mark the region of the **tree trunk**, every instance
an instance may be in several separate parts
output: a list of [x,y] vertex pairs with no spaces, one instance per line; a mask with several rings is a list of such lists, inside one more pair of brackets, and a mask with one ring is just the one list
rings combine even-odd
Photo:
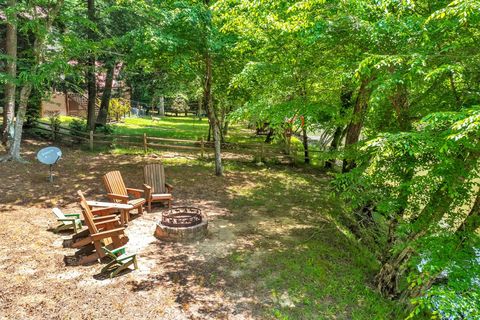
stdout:
[[[16,115],[14,127],[14,132],[12,146],[10,147],[8,155],[0,160],[0,161],[13,160],[23,162],[23,160],[20,155],[21,141],[23,129],[23,125],[29,99],[33,86],[32,82],[28,82],[21,88],[20,95],[19,107]],[[46,21],[43,29],[44,33],[37,34],[34,42],[32,51],[33,51],[34,62],[30,72],[34,73],[36,68],[42,63],[42,54],[45,48],[45,40],[55,18],[63,5],[64,0],[58,0],[55,5],[47,14]]]
[[114,61],[113,63],[109,64],[107,69],[105,87],[102,96],[100,108],[97,118],[96,123],[102,125],[106,125],[109,105],[111,97],[114,76],[116,64]]
[[[425,207],[413,220],[409,220],[409,224],[412,225],[419,219],[428,220],[429,224],[415,233],[410,234],[408,238],[404,243],[406,249],[395,255],[387,257],[391,250],[384,250],[384,254],[381,258],[383,264],[380,272],[376,275],[375,280],[378,289],[384,296],[391,297],[398,297],[400,293],[399,286],[399,281],[404,274],[408,266],[408,261],[414,252],[410,245],[417,240],[429,232],[429,226],[434,225],[439,223],[444,215],[449,209],[449,204],[453,200],[448,195],[444,189],[444,184],[441,184],[432,195],[429,201]],[[388,246],[393,247],[395,239],[394,234],[395,230],[389,230],[393,234],[388,240]],[[394,222],[396,228],[397,222]]]
[[[1,141],[3,145],[7,146],[12,139],[13,120],[15,111],[16,74],[17,60],[17,32],[16,21],[11,22],[10,18],[7,22],[6,45],[6,53],[8,57],[7,61],[6,70],[9,78],[5,86],[5,101],[3,113],[3,120]],[[8,0],[7,6],[11,8],[16,7],[16,0]],[[16,14],[13,17],[14,20],[16,18]]]
[[160,117],[164,117],[165,115],[165,102],[163,94],[161,97],[160,95],[159,102],[159,115]]
[[211,136],[212,126],[210,122],[209,123],[209,128],[207,137],[207,141],[210,142],[211,140]]
[[223,130],[223,137],[226,137],[228,133],[229,127],[229,121],[227,120],[224,121]]
[[303,142],[304,152],[304,162],[305,164],[309,164],[310,162],[309,153],[308,142],[308,138],[307,131],[305,126],[303,126],[302,129]]
[[[342,126],[338,126],[334,134],[330,147],[330,151],[334,151],[338,150],[338,146],[340,145],[341,139],[343,135],[344,127]],[[330,159],[325,162],[324,169],[332,169],[335,163],[335,159]]]
[[[359,90],[354,107],[352,119],[348,125],[347,130],[345,143],[345,147],[351,146],[355,144],[359,141],[360,134],[363,126],[364,117],[368,106],[368,99],[369,91],[367,90],[367,86],[370,80],[364,79],[361,84]],[[343,164],[342,172],[347,172],[356,167],[355,161],[351,159],[344,159]]]
[[207,53],[205,57],[205,69],[204,98],[204,104],[206,108],[211,128],[213,129],[213,135],[215,151],[215,173],[218,177],[223,175],[223,171],[221,155],[221,140],[220,125],[214,110],[213,106],[213,102],[211,89],[212,83],[212,63],[210,54]]
[[[352,99],[353,91],[347,87],[345,85],[342,89],[340,98],[341,102],[341,107],[339,113],[340,118],[344,118],[347,112],[352,106]],[[336,128],[330,147],[330,151],[336,151],[340,145],[343,137],[345,133],[345,129],[343,125],[341,125]],[[326,169],[334,168],[333,167],[335,163],[336,159],[331,159],[326,161],[325,166]]]
[[14,128],[14,134],[12,146],[10,148],[9,152],[9,156],[14,160],[19,161],[23,161],[20,155],[20,151],[21,141],[23,129],[23,124],[30,95],[33,86],[29,83],[22,87],[20,94],[20,98],[19,107],[17,112],[16,117]]
[[[87,117],[87,125],[90,131],[95,129],[95,114],[96,98],[97,94],[96,89],[96,59],[93,52],[91,52],[88,58],[87,63],[87,70],[86,77],[88,94]],[[87,0],[87,5],[88,9],[87,11],[88,19],[93,23],[95,23],[95,0]],[[89,29],[88,34],[88,39],[93,41],[95,36],[93,30]]]
[[409,118],[409,112],[408,93],[407,88],[405,84],[397,85],[395,92],[391,98],[390,96],[390,100],[397,116],[397,120],[399,127],[401,131],[411,131],[411,122]]

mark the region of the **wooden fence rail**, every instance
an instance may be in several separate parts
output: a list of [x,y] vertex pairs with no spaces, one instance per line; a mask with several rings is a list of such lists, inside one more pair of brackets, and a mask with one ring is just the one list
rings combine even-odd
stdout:
[[[48,133],[50,138],[58,141],[60,136],[62,140],[71,142],[75,144],[88,144],[89,149],[93,151],[95,149],[95,145],[125,147],[137,147],[143,150],[146,154],[149,149],[160,150],[171,150],[197,153],[200,158],[204,158],[206,153],[213,151],[214,146],[213,142],[208,142],[204,141],[203,137],[199,140],[176,139],[170,138],[150,137],[145,133],[142,135],[114,135],[97,134],[92,131],[88,132],[83,132],[62,126],[58,126],[55,132],[50,123],[37,121],[33,129]],[[267,145],[263,143],[252,144],[240,143],[222,143],[222,149],[227,152],[252,155],[256,159],[262,161],[268,157],[277,157],[282,153],[277,146]]]
[[[206,153],[213,152],[214,146],[213,142],[204,141],[203,137],[198,140],[177,139],[157,137],[150,137],[145,133],[138,135],[119,135],[113,134],[109,135],[75,130],[64,126],[57,126],[57,130],[53,129],[51,124],[46,122],[37,121],[34,126],[33,130],[38,130],[48,134],[49,138],[55,140],[59,140],[68,141],[76,145],[86,144],[92,152],[96,145],[111,147],[135,147],[143,150],[146,155],[150,149],[163,151],[172,150],[182,152],[189,152],[198,154],[199,158],[204,158]],[[303,147],[298,148],[293,145],[290,146],[290,152],[285,153],[281,147],[260,142],[256,143],[222,143],[222,151],[230,153],[253,156],[254,159],[261,162],[267,159],[276,158],[289,158],[294,164],[296,160],[303,158],[304,151]],[[309,158],[312,159],[312,154],[323,152],[319,150],[309,150]]]

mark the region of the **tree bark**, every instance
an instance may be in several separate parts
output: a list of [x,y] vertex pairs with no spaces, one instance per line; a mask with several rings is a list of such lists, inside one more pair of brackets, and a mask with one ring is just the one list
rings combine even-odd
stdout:
[[215,173],[218,177],[223,175],[223,171],[221,155],[221,140],[220,125],[214,110],[213,106],[213,102],[211,89],[212,83],[212,64],[211,57],[208,52],[205,57],[205,72],[204,95],[204,104],[206,108],[209,120],[210,125],[213,130],[213,136],[215,152]]
[[309,164],[310,162],[309,153],[308,138],[307,131],[305,125],[302,128],[303,143],[304,151],[304,162],[305,164]]
[[22,138],[23,126],[25,116],[29,98],[32,90],[32,85],[29,83],[23,86],[20,92],[20,98],[19,107],[17,112],[16,117],[14,128],[14,135],[12,145],[9,151],[9,155],[13,160],[22,162],[23,160],[20,155],[21,139]]
[[[352,98],[353,92],[349,88],[343,87],[340,98],[341,102],[341,107],[339,113],[340,118],[344,118],[347,112],[352,106]],[[345,128],[342,124],[336,128],[329,150],[333,152],[337,150],[341,143],[341,141],[345,133],[346,133]],[[335,163],[336,159],[330,159],[325,162],[324,168],[327,169],[333,168]]]
[[[95,114],[96,98],[97,94],[96,89],[96,75],[95,71],[96,59],[93,52],[91,52],[87,60],[87,68],[86,77],[88,94],[87,117],[87,125],[90,131],[95,129]],[[95,23],[95,0],[87,0],[87,15],[89,20],[93,23]],[[93,41],[95,36],[93,30],[89,29],[88,34],[88,40]]]
[[[334,134],[329,150],[334,151],[338,150],[338,147],[340,144],[342,136],[343,136],[344,128],[343,126],[338,126],[335,131]],[[330,159],[325,162],[324,169],[329,169],[333,168],[334,165],[336,160],[334,159]]]
[[108,113],[108,110],[112,92],[113,80],[115,71],[116,63],[114,62],[109,64],[107,69],[105,87],[102,96],[100,108],[97,118],[96,123],[102,125],[106,125]]
[[224,122],[222,133],[223,133],[223,137],[226,137],[228,133],[229,127],[229,122],[230,121],[226,120]]
[[[17,32],[16,21],[11,21],[9,18],[7,22],[6,45],[6,53],[8,57],[7,61],[6,70],[9,78],[5,86],[5,101],[3,113],[3,120],[1,141],[3,145],[7,146],[12,139],[12,132],[15,109],[16,77],[17,59]],[[8,0],[7,5],[8,7],[12,8],[16,6],[16,0]],[[16,14],[14,14],[13,19],[16,19]]]
[[[345,143],[345,147],[351,146],[358,143],[363,124],[365,114],[368,107],[368,99],[369,91],[367,90],[367,86],[370,80],[364,79],[361,83],[354,107],[352,119],[348,125],[347,130]],[[356,167],[356,162],[352,159],[344,159],[343,164],[342,172],[348,172],[352,169]]]
[[399,127],[401,131],[407,131],[411,130],[411,122],[409,118],[409,110],[408,93],[407,88],[405,84],[401,84],[397,86],[397,87],[395,92],[391,98],[390,96],[390,100],[397,116],[397,120]]

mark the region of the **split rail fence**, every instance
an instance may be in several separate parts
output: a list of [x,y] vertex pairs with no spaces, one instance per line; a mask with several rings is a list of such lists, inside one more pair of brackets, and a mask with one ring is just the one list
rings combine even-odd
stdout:
[[[171,151],[197,154],[201,159],[213,153],[214,147],[213,142],[206,141],[202,138],[195,140],[164,138],[149,136],[145,133],[142,135],[128,135],[106,134],[94,133],[93,131],[87,132],[74,130],[70,128],[62,126],[56,126],[55,130],[50,123],[46,122],[36,121],[31,131],[35,134],[40,135],[50,140],[58,142],[67,143],[77,146],[87,146],[92,151],[101,146],[106,149],[111,148],[134,148],[142,150],[147,153],[153,150],[158,151]],[[264,161],[268,159],[276,159],[283,162],[287,161],[294,162],[300,152],[303,153],[303,149],[299,150],[292,148],[289,155],[284,152],[283,148],[277,145],[266,144],[262,142],[256,143],[222,143],[222,152],[242,156],[251,156],[257,161]]]

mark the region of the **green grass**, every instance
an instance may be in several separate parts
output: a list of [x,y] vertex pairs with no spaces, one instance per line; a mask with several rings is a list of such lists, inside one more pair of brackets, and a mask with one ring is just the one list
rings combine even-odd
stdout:
[[[175,139],[194,140],[207,139],[209,126],[206,118],[199,119],[195,117],[164,117],[157,121],[153,121],[148,117],[142,118],[129,118],[123,119],[121,123],[113,124],[114,130],[114,134],[118,135],[141,136],[145,133],[151,137]],[[231,124],[229,128],[228,134],[226,138],[226,142],[245,144],[257,144],[263,142],[265,136],[256,136],[253,130],[247,128],[242,124]],[[323,166],[325,154],[319,153],[317,145],[311,144],[309,149],[314,151],[310,153],[310,166]],[[296,160],[297,164],[303,163],[303,147],[301,142],[298,138],[292,137],[292,146],[296,151]],[[133,148],[117,147],[111,152],[122,154],[136,154],[144,152],[139,148]],[[62,116],[60,118],[63,126],[67,126],[76,117]],[[41,121],[48,122],[48,118],[42,118]],[[281,152],[281,147],[277,145],[279,155]],[[106,151],[106,148],[99,148],[99,151]]]
[[263,237],[258,237],[253,250],[241,250],[229,255],[230,263],[242,271],[243,277],[237,282],[257,283],[257,290],[266,292],[271,301],[270,306],[265,312],[267,317],[283,319],[402,319],[406,317],[401,305],[384,298],[373,288],[373,277],[379,269],[379,264],[374,255],[361,245],[342,223],[344,212],[342,206],[335,200],[331,198],[327,178],[323,177],[319,178],[298,170],[274,168],[268,169],[256,169],[251,165],[235,166],[234,171],[240,171],[253,176],[251,184],[230,187],[232,198],[226,204],[232,212],[242,212],[243,219],[260,219],[259,225],[273,226],[274,233],[267,229],[256,228],[255,232],[260,232]]
[[[200,119],[191,117],[164,117],[157,121],[153,121],[147,117],[145,118],[126,118],[124,122],[115,125],[115,134],[124,135],[143,135],[145,132],[148,136],[166,138],[194,140],[207,139],[209,126],[207,118]],[[234,124],[229,127],[227,138],[227,142],[241,142],[245,143],[261,141],[261,138],[256,137],[253,131],[245,128],[239,124]]]
[[[153,137],[177,139],[196,140],[203,138],[206,140],[209,128],[208,119],[204,118],[200,119],[195,117],[164,117],[157,121],[153,121],[147,116],[142,118],[125,118],[119,123],[113,124],[114,130],[114,134],[121,135],[142,135],[145,133],[149,136]],[[241,143],[260,142],[264,138],[255,136],[254,131],[246,128],[241,124],[234,124],[229,126],[227,141]],[[65,127],[76,117],[62,116],[59,118]],[[48,122],[48,118],[42,118],[41,121]]]

